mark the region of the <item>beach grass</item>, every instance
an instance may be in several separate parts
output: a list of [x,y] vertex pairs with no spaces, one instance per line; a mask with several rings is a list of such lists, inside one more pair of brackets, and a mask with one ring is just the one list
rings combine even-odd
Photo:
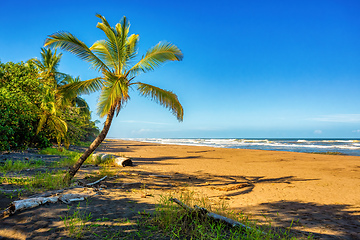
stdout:
[[29,169],[41,167],[46,165],[44,161],[39,159],[34,159],[36,160],[31,159],[27,161],[19,160],[15,160],[9,159],[5,161],[4,165],[0,165],[0,172],[4,173],[8,172],[17,171],[21,171],[25,169]]
[[[208,197],[189,191],[165,195],[161,196],[158,203],[154,214],[150,215],[142,214],[144,216],[149,216],[142,222],[140,222],[140,226],[160,232],[165,236],[171,239],[201,239],[205,240],[226,239],[250,239],[254,240],[267,239],[298,239],[291,234],[291,226],[286,229],[273,229],[270,224],[266,225],[260,225],[250,219],[244,214],[231,211],[225,201],[222,200],[215,202],[210,201]],[[176,204],[171,200],[175,197],[188,206],[199,206],[205,208],[210,211],[237,221],[247,226],[247,228],[237,227],[230,227],[226,224],[221,222],[215,221],[200,214],[194,213],[190,213]],[[311,235],[305,239],[312,239]]]
[[28,192],[38,192],[42,191],[59,189],[63,188],[68,185],[63,181],[64,171],[53,171],[51,172],[47,172],[43,173],[39,172],[34,175],[30,177],[16,176],[12,176],[10,177],[5,174],[4,176],[0,177],[0,183],[5,184],[10,184],[22,189]]
[[[80,203],[79,203],[74,211],[70,215],[69,213],[65,216],[60,216],[60,217],[64,224],[66,230],[69,236],[74,238],[79,239],[83,238],[85,233],[90,230],[91,226],[87,225],[87,224],[92,218],[91,213],[86,213],[86,211],[84,211],[80,210]],[[69,211],[70,210],[70,206],[68,206]]]

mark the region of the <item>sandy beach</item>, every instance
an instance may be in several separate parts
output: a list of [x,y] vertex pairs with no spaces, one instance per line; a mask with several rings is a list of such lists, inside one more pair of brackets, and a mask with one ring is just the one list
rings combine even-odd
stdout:
[[[131,233],[136,234],[136,225],[120,224],[123,218],[136,223],[139,216],[138,212],[152,212],[159,196],[177,191],[193,191],[206,197],[213,202],[225,201],[232,210],[242,212],[260,223],[271,222],[271,226],[290,227],[299,236],[307,236],[312,232],[314,239],[360,239],[360,157],[256,150],[231,149],[177,145],[164,145],[132,141],[106,140],[96,151],[131,158],[135,166],[116,168],[117,175],[101,182],[101,191],[80,186],[67,190],[63,193],[85,193],[91,195],[86,202],[68,204],[48,204],[20,212],[7,218],[0,220],[0,239],[69,239],[60,216],[67,216],[70,207],[72,211],[78,208],[92,214],[92,219],[89,224],[99,224],[98,219],[108,219],[104,228],[96,228],[96,234],[105,236],[111,227],[112,231],[119,231],[123,234],[121,239],[133,239]],[[77,181],[86,183],[90,181],[84,177],[99,170],[99,166],[89,166],[81,168],[76,177]],[[0,204],[3,209],[12,199],[1,198]],[[85,234],[85,239],[100,239],[90,232]]]
[[322,234],[324,238],[355,239],[360,239],[360,157],[272,151],[233,149],[188,146],[180,145],[163,145],[138,142],[109,140],[102,146],[101,151],[132,157],[137,167],[149,172],[173,176],[173,178],[187,178],[189,183],[188,187],[205,194],[214,199],[226,199],[230,207],[235,210],[242,211],[261,221],[265,221],[264,215],[272,220],[272,224],[287,227],[294,221],[293,228],[299,230]]

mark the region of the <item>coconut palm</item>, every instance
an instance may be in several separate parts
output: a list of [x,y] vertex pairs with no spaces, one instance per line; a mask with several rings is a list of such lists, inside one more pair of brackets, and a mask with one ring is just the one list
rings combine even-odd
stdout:
[[[60,104],[68,108],[70,106],[74,107],[80,110],[80,113],[87,116],[90,116],[90,109],[86,101],[75,93],[72,95],[68,93],[64,95],[60,90],[58,95]],[[57,86],[59,88],[68,84],[76,83],[81,81],[79,76],[74,78],[72,76],[68,75],[58,81]]]
[[62,56],[62,53],[57,53],[57,51],[52,51],[51,49],[41,48],[41,58],[40,60],[36,58],[30,59],[29,61],[33,63],[39,71],[41,80],[46,84],[50,85],[54,88],[58,87],[57,86],[58,81],[61,81],[61,79],[67,76],[67,75],[58,71],[58,67]]
[[96,91],[100,91],[97,112],[101,117],[106,117],[103,129],[87,150],[82,155],[76,163],[70,168],[67,180],[71,180],[83,163],[105,138],[108,132],[115,114],[117,115],[130,98],[129,95],[129,90],[135,88],[143,96],[148,97],[167,108],[176,116],[179,121],[183,121],[183,109],[176,95],[172,92],[147,84],[140,82],[133,81],[140,73],[151,71],[168,61],[181,61],[183,57],[182,52],[175,45],[165,42],[160,42],[156,45],[148,50],[144,56],[136,63],[132,64],[137,54],[137,48],[139,39],[139,35],[135,34],[129,34],[129,23],[126,17],[123,17],[120,22],[112,28],[104,17],[97,14],[96,16],[102,20],[96,26],[105,33],[107,39],[97,41],[90,47],[70,33],[66,32],[58,32],[49,36],[45,41],[45,46],[59,48],[72,53],[90,64],[93,68],[101,73],[101,76],[91,79],[72,83],[61,87],[61,91],[65,94],[88,94]]
[[66,145],[68,145],[68,140],[66,136],[67,130],[67,123],[63,120],[61,119],[60,115],[61,115],[57,109],[55,103],[55,97],[53,92],[49,89],[48,89],[43,99],[42,100],[39,113],[40,118],[36,132],[36,135],[42,130],[45,125],[47,125],[48,129],[53,132],[57,140],[58,145],[60,148],[61,143],[61,139],[63,138]]
[[48,91],[44,97],[43,101],[40,106],[39,111],[40,120],[39,121],[36,135],[42,130],[44,125],[47,125],[49,129],[53,132],[56,137],[59,147],[63,137],[66,148],[69,146],[69,140],[66,133],[67,129],[67,124],[61,117],[62,111],[66,109],[76,109],[76,111],[80,110],[80,113],[87,116],[90,116],[90,112],[89,107],[85,100],[75,94],[69,95],[63,95],[58,88],[69,83],[80,81],[79,77],[74,78],[67,74],[59,72],[58,69],[62,55],[62,53],[57,53],[57,50],[54,50],[45,48],[41,48],[41,56],[40,60],[35,58],[28,61],[33,64],[34,64],[39,72],[39,76],[42,83],[48,85],[53,92]]

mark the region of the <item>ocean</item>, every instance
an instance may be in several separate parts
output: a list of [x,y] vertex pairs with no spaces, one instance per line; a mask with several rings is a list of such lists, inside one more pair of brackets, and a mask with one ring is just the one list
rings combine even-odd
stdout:
[[360,139],[275,139],[267,138],[262,139],[222,138],[130,138],[122,140],[130,140],[162,144],[188,145],[193,146],[204,146],[224,148],[254,149],[263,150],[284,151],[297,152],[316,153],[335,152],[347,155],[356,156],[360,156]]

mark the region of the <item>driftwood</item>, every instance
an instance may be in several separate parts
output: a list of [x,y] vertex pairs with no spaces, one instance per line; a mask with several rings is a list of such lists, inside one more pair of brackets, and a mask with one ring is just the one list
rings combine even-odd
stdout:
[[99,183],[107,178],[107,176],[104,177],[92,183],[86,184],[86,186],[92,186]]
[[61,190],[56,190],[43,193],[30,196],[28,197],[31,198],[46,197],[52,196],[53,195],[57,195],[63,192],[66,189],[59,189]]
[[119,158],[115,158],[114,163],[117,166],[124,166],[122,167],[129,166],[133,166],[133,163],[131,159],[127,157],[117,157]]
[[55,203],[60,201],[61,202],[68,204],[71,202],[76,201],[81,201],[86,199],[89,195],[73,194],[65,194],[61,195],[52,197],[38,197],[20,200],[19,200],[12,202],[8,208],[0,212],[0,218],[7,216],[13,215],[14,213],[22,210],[27,209],[33,208],[46,203]]
[[[232,227],[239,227],[253,230],[252,228],[241,223],[232,219],[208,211],[207,209],[199,207],[195,205],[193,209],[179,200],[175,198],[170,199],[170,200],[176,203],[186,210],[187,211],[191,213],[199,213],[212,219],[216,221],[219,221],[224,223]],[[264,233],[258,230],[261,234],[265,234]]]

